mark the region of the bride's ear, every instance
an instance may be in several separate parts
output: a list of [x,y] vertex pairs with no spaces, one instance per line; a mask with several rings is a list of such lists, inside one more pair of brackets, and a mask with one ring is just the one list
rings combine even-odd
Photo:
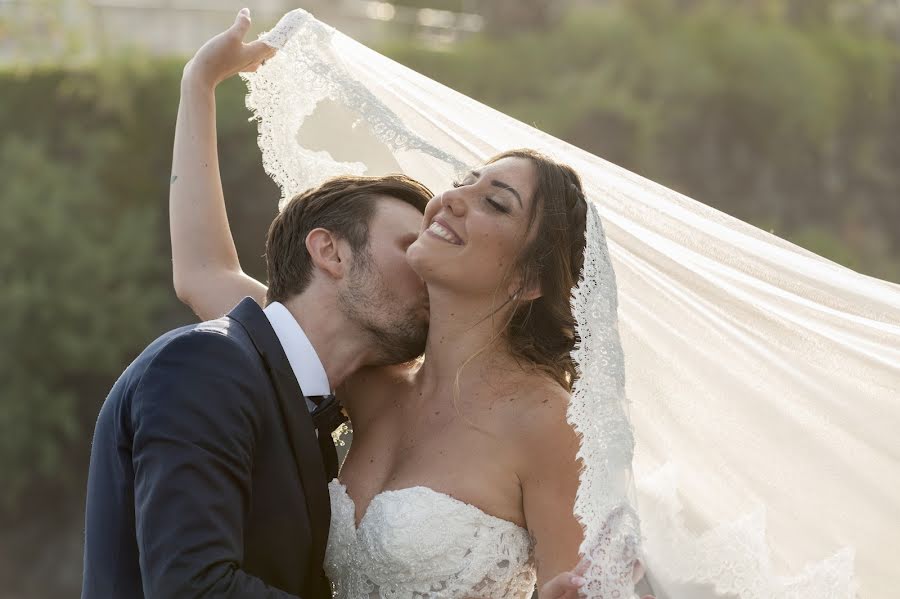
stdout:
[[530,270],[526,268],[524,273],[515,276],[509,285],[508,290],[510,300],[517,301],[532,301],[542,296],[542,291],[538,277],[532,274]]
[[348,244],[335,236],[332,232],[322,228],[316,228],[309,232],[305,241],[306,248],[313,266],[335,279],[340,279],[347,273],[351,262],[351,256]]

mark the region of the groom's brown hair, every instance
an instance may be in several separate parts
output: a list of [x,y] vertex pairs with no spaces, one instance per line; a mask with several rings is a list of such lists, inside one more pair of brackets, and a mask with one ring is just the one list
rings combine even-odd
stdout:
[[305,239],[313,229],[324,228],[349,243],[354,253],[354,260],[368,259],[369,226],[379,199],[385,196],[403,201],[423,212],[432,194],[424,185],[409,177],[397,174],[377,177],[341,176],[330,179],[319,186],[298,194],[286,203],[269,228],[266,243],[266,256],[268,283],[266,302],[282,302],[306,289],[312,278],[313,271],[311,258],[306,247]]

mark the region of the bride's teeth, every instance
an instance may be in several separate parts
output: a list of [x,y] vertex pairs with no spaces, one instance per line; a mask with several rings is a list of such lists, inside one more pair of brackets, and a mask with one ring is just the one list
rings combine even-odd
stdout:
[[437,222],[433,222],[430,226],[429,229],[440,237],[452,243],[459,244],[455,237]]

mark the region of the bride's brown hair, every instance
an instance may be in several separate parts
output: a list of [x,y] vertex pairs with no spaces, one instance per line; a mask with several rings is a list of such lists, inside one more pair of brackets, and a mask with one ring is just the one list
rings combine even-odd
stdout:
[[574,169],[532,149],[518,149],[501,153],[488,160],[487,165],[507,157],[528,159],[534,165],[536,184],[527,231],[537,230],[516,261],[514,271],[521,275],[524,289],[539,288],[541,296],[529,301],[514,296],[511,300],[512,308],[505,334],[511,355],[531,363],[548,374],[569,392],[578,376],[571,354],[577,339],[570,295],[579,280],[584,258],[587,205],[580,178]]

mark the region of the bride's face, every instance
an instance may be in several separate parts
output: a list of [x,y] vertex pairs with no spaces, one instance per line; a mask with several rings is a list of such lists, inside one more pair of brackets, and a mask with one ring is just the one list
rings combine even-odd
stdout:
[[475,295],[494,296],[502,302],[516,290],[517,282],[512,275],[515,264],[527,241],[535,186],[535,170],[530,160],[516,157],[508,157],[470,172],[452,188],[432,198],[425,210],[422,233],[406,252],[411,267],[431,286],[449,288],[455,291]]

